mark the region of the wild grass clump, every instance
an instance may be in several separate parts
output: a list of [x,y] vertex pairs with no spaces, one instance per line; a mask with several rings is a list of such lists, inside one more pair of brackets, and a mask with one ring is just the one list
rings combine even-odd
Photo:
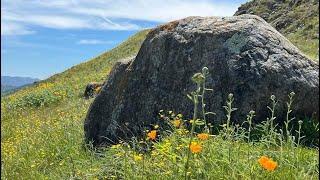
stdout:
[[36,107],[47,106],[72,97],[73,96],[72,91],[68,88],[70,87],[62,86],[55,86],[54,84],[50,83],[41,83],[32,91],[28,91],[26,92],[28,93],[20,94],[20,96],[15,97],[14,95],[7,97],[8,101],[7,107],[12,110],[17,109],[23,109],[27,107]]

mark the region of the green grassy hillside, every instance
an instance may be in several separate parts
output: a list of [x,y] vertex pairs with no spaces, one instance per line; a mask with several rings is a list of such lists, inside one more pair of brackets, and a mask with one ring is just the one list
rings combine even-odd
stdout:
[[319,61],[319,1],[317,0],[253,0],[246,3],[239,7],[235,15],[246,14],[254,14],[259,16],[263,18],[284,35],[303,52],[307,55],[312,59]]
[[[107,52],[102,54],[91,60],[71,68],[62,73],[53,76],[32,86],[24,88],[7,96],[1,98],[1,152],[2,168],[1,175],[2,179],[18,179],[22,177],[25,179],[44,179],[44,177],[51,177],[48,179],[66,179],[70,176],[71,168],[70,164],[72,159],[76,160],[76,166],[81,168],[82,173],[92,172],[93,164],[97,164],[101,165],[101,162],[93,162],[94,157],[91,157],[83,148],[83,119],[92,100],[84,100],[82,96],[87,83],[94,81],[104,81],[115,62],[122,58],[135,55],[138,51],[149,30],[144,30],[131,37],[117,47]],[[63,168],[65,172],[60,172]]]
[[126,41],[121,44],[117,47],[92,59],[92,60],[80,64],[69,69],[64,72],[57,74],[30,87],[24,88],[10,96],[5,98],[10,100],[5,102],[12,106],[16,107],[16,106],[25,108],[26,106],[37,107],[43,105],[53,104],[59,101],[67,100],[69,102],[79,98],[83,94],[85,86],[90,82],[95,81],[101,82],[105,80],[114,63],[118,60],[126,57],[135,55],[138,51],[145,37],[149,30],[144,30],[131,37]]

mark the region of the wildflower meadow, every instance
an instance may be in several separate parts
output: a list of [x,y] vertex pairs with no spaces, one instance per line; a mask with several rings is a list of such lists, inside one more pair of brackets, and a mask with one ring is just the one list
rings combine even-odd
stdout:
[[[270,96],[270,105],[266,108],[269,112],[269,118],[262,120],[255,119],[256,114],[254,110],[249,111],[246,119],[242,124],[236,124],[230,120],[237,108],[232,105],[235,97],[231,91],[223,107],[226,117],[219,122],[207,122],[207,116],[214,116],[215,112],[207,112],[205,106],[206,100],[204,94],[209,93],[216,93],[210,87],[206,87],[206,78],[209,72],[206,67],[192,77],[195,90],[186,96],[194,106],[193,119],[185,118],[182,113],[162,110],[158,113],[159,124],[150,124],[150,128],[146,128],[142,137],[135,137],[128,141],[123,141],[108,147],[96,148],[84,143],[83,120],[93,99],[86,100],[81,96],[87,81],[94,81],[104,80],[111,67],[117,59],[136,54],[148,31],[143,31],[111,51],[75,68],[69,70],[35,86],[26,88],[2,98],[1,103],[1,179],[8,179],[176,179],[293,179],[318,179],[319,174],[318,121],[311,119],[298,119],[292,116],[291,111],[294,105],[295,93],[289,93],[287,101],[287,112],[284,124],[276,124],[277,95]],[[100,67],[104,59],[109,59],[107,67]]]

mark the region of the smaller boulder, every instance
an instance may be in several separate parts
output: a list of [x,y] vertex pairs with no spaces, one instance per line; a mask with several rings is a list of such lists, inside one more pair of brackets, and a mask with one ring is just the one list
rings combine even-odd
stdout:
[[101,88],[103,85],[103,83],[93,82],[89,82],[91,83],[88,83],[85,90],[84,95],[85,98],[91,98],[93,97],[100,92]]

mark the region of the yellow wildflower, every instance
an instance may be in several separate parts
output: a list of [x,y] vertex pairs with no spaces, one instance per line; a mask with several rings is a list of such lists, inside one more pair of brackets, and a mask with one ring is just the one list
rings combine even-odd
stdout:
[[112,145],[111,147],[112,149],[116,149],[120,147],[122,145],[120,144],[115,144],[117,145]]
[[101,86],[100,86],[95,89],[93,90],[97,93],[99,93],[101,90]]
[[152,151],[151,154],[151,156],[156,156],[160,154],[156,151]]
[[142,154],[138,154],[140,155],[134,155],[134,161],[141,161],[143,158]]
[[180,127],[181,121],[180,119],[176,119],[172,121],[172,124],[177,128],[179,128]]

